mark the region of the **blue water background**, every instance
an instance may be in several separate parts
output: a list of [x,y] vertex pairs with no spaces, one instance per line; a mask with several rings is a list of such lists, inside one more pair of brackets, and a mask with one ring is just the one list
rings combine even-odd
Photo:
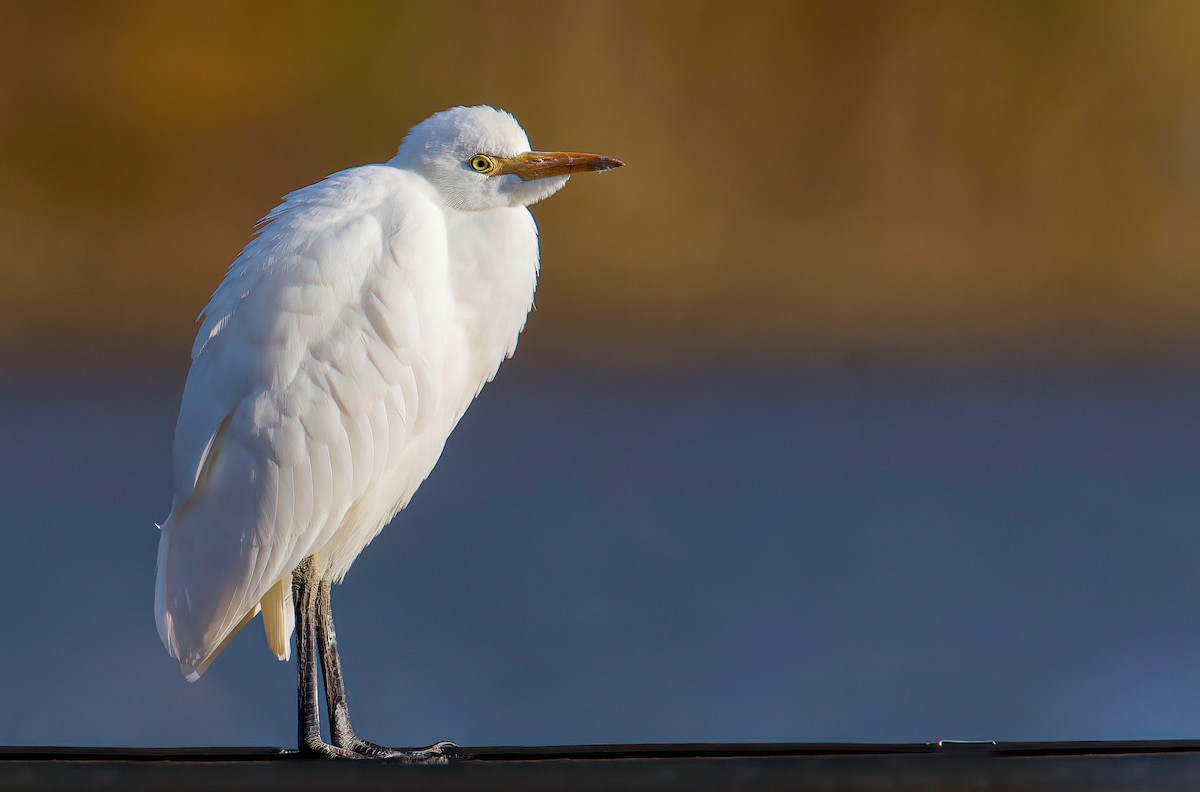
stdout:
[[[1200,363],[1175,359],[1123,364],[1002,362],[698,362],[676,367],[600,366],[533,356],[511,362],[462,421],[440,463],[408,509],[367,550],[333,596],[353,716],[361,734],[391,744],[524,744],[696,741],[915,741],[951,739],[1039,740],[1200,737]],[[0,743],[100,745],[291,745],[294,741],[294,671],[271,657],[255,621],[197,684],[186,684],[159,644],[152,617],[156,530],[169,505],[169,446],[184,370],[178,365],[6,367],[0,397],[0,525],[3,541]]]

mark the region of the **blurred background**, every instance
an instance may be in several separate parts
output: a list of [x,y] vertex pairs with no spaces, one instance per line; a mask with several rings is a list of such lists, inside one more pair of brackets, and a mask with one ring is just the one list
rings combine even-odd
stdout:
[[410,125],[449,105],[487,103],[513,111],[538,147],[599,151],[627,161],[621,172],[579,181],[539,207],[544,275],[520,351],[467,415],[411,507],[366,551],[334,598],[355,724],[365,737],[394,744],[544,744],[581,742],[1039,740],[1200,737],[1200,486],[1200,47],[1200,6],[1186,2],[394,2],[5,2],[0,7],[0,530],[4,539],[0,743],[102,745],[293,744],[294,670],[272,660],[254,624],[195,685],[186,684],[157,641],[152,613],[157,521],[168,512],[170,442],[196,316],[259,219],[287,192],[351,165],[388,160]]

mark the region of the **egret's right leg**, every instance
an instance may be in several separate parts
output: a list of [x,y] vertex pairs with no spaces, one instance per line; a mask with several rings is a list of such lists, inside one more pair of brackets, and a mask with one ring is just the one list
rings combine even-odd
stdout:
[[369,757],[398,759],[413,763],[441,764],[449,760],[443,749],[457,747],[451,742],[439,742],[427,748],[412,750],[390,748],[362,739],[355,734],[351,725],[343,680],[331,607],[330,580],[324,579],[318,585],[315,614],[317,639],[323,673],[326,698],[330,722],[330,733],[332,745]]
[[386,757],[395,753],[391,749],[362,739],[355,734],[351,725],[337,646],[336,634],[333,623],[330,598],[330,581],[324,578],[318,585],[315,617],[317,642],[320,655],[330,726],[331,741],[335,746],[369,756]]

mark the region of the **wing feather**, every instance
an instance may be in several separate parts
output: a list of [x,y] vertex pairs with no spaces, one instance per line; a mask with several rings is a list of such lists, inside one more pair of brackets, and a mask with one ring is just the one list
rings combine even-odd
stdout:
[[262,221],[258,234],[244,249],[202,313],[177,427],[173,458],[175,495],[160,541],[155,610],[161,638],[190,680],[198,677],[271,591],[268,634],[272,650],[281,655],[293,625],[283,612],[290,575],[301,560],[319,550],[361,506],[365,493],[379,482],[383,465],[405,441],[405,416],[415,377],[410,360],[401,360],[392,349],[417,346],[418,321],[392,319],[380,311],[381,300],[405,303],[405,298],[376,296],[381,289],[404,294],[406,272],[420,262],[398,262],[390,242],[406,211],[424,211],[396,170],[382,165],[348,170],[290,195]]

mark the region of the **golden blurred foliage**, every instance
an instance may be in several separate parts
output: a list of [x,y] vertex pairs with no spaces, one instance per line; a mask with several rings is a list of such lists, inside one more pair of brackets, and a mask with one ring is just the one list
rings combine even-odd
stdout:
[[452,104],[488,103],[514,111],[537,146],[593,150],[623,158],[629,166],[609,176],[584,178],[535,211],[542,229],[544,272],[534,324],[544,346],[590,350],[676,347],[756,354],[894,351],[1196,348],[1200,325],[1200,4],[1186,1],[1072,2],[1009,0],[878,2],[202,2],[10,2],[0,3],[0,241],[0,348],[183,354],[194,331],[193,319],[260,217],[285,193],[347,166],[388,159],[411,124]]

